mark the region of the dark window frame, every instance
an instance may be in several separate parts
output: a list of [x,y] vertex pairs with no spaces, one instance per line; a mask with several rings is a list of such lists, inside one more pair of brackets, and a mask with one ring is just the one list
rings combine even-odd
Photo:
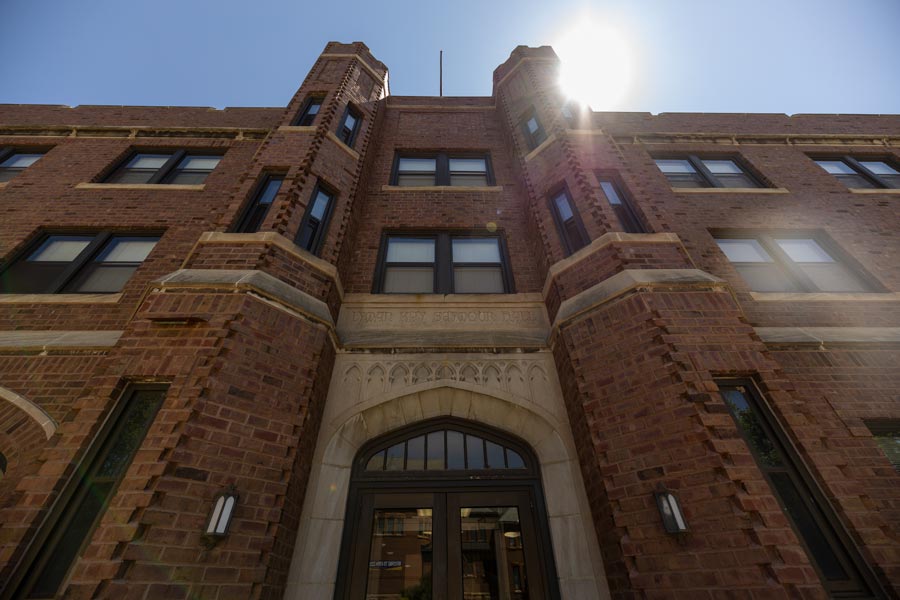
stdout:
[[[363,119],[363,112],[352,104],[348,104],[345,110],[335,133],[338,139],[348,147],[352,149],[361,128]],[[355,124],[353,128],[348,130],[346,123],[348,115],[352,115],[355,120]]]
[[[885,437],[892,434],[900,434],[900,419],[880,418],[874,418],[872,419],[864,419],[864,423],[874,438]],[[896,457],[889,456],[878,443],[880,449],[893,468],[900,474],[900,462],[894,462]]]
[[[0,148],[0,164],[15,155],[39,154],[42,156],[34,163],[38,162],[49,152],[50,148],[30,147],[24,147],[4,146]],[[13,173],[7,180],[0,180],[0,184],[11,181],[33,165],[33,164],[21,169],[9,167],[0,167],[0,173]]]
[[[294,239],[295,244],[306,250],[316,256],[320,255],[324,242],[337,201],[338,196],[336,189],[320,180],[318,180],[311,194],[299,228]],[[300,239],[305,229],[314,218],[311,213],[318,195],[320,191],[325,193],[330,198],[324,214],[318,221],[318,226],[309,243],[309,249],[303,246]]]
[[[281,186],[283,186],[286,175],[285,173],[267,171],[263,173],[254,187],[249,199],[240,213],[239,218],[235,220],[234,224],[230,230],[235,233],[253,233],[258,231],[275,202],[281,192]],[[256,212],[263,194],[270,183],[276,180],[280,181],[279,188],[271,202],[258,218],[253,218]],[[255,226],[250,226],[256,222]]]
[[[487,234],[481,231],[466,229],[437,230],[433,229],[391,229],[382,231],[372,289],[373,294],[402,294],[406,292],[383,292],[387,264],[385,260],[387,255],[389,237],[427,238],[435,240],[435,261],[431,263],[389,263],[390,266],[403,267],[419,267],[429,265],[434,269],[434,282],[432,294],[454,294],[454,266],[465,267],[469,266],[482,267],[500,267],[504,291],[498,293],[511,294],[515,293],[515,287],[505,233],[502,229]],[[453,238],[488,238],[497,239],[501,263],[457,263],[452,260],[452,242]],[[478,292],[465,292],[474,294]]]
[[[900,172],[900,162],[895,156],[880,154],[871,156],[849,155],[810,154],[809,158],[817,163],[817,167],[849,189],[900,189],[900,187],[892,185],[881,177],[860,163],[862,162],[883,162]],[[836,175],[827,172],[817,161],[825,161],[842,162],[855,171],[857,175],[872,184],[874,188],[852,188],[848,186]]]
[[[888,291],[879,281],[866,270],[864,266],[851,256],[824,232],[819,230],[787,230],[773,229],[769,230],[751,229],[716,228],[709,231],[717,248],[724,256],[724,252],[718,246],[718,239],[751,239],[760,244],[786,276],[801,289],[798,293],[884,293]],[[776,242],[775,238],[782,239],[813,239],[837,263],[847,268],[868,290],[856,292],[827,292],[820,289],[785,252]],[[729,264],[734,265],[729,259],[725,257]]]
[[651,229],[646,226],[644,218],[638,212],[633,201],[633,197],[624,184],[621,178],[617,172],[604,170],[598,170],[595,173],[599,186],[603,181],[608,182],[613,186],[621,201],[622,211],[624,218],[616,209],[606,194],[601,185],[601,194],[606,198],[608,206],[612,209],[624,231],[627,233],[648,233]]
[[[22,293],[49,294],[76,293],[121,293],[122,289],[116,292],[87,292],[69,291],[65,289],[86,272],[88,267],[99,254],[105,250],[109,242],[117,237],[139,237],[157,238],[157,245],[162,239],[164,232],[157,230],[148,231],[144,230],[133,231],[129,230],[66,230],[50,229],[41,231],[28,242],[10,256],[7,261],[0,263],[0,277],[9,269],[25,260],[42,246],[52,236],[90,236],[94,238],[60,273],[47,287],[53,291],[35,292],[0,292],[0,295],[7,293],[11,294]],[[146,260],[135,266],[135,273],[144,264]]]
[[[553,188],[547,199],[548,206],[557,229],[558,234],[564,251],[567,257],[572,254],[591,243],[591,241],[575,204],[571,193],[567,184],[564,183]],[[573,215],[575,233],[577,233],[581,239],[577,240],[572,240],[566,228],[565,224],[568,220],[563,220],[555,200],[561,194],[565,194],[568,201],[569,207]]]
[[[530,150],[534,150],[548,139],[548,135],[540,119],[537,115],[536,111],[533,107],[525,112],[520,122],[525,139]],[[536,132],[532,133],[528,126],[528,120],[534,119],[537,126]]]
[[[224,157],[225,152],[218,150],[188,149],[152,148],[145,149],[132,149],[122,159],[115,163],[115,167],[97,179],[100,183],[119,184],[119,182],[109,180],[127,171],[128,164],[137,156],[143,154],[170,154],[169,158],[148,181],[140,185],[172,185],[169,180],[180,172],[177,168],[184,159],[191,156],[215,156],[221,159],[214,169],[207,172],[207,177],[216,170]],[[205,181],[201,184],[188,184],[191,185],[205,185]]]
[[410,158],[435,159],[435,175],[433,187],[443,186],[448,187],[466,187],[464,186],[451,186],[451,174],[449,163],[451,159],[484,159],[486,166],[486,186],[496,186],[490,153],[477,151],[443,151],[439,152],[417,151],[395,151],[390,177],[390,185],[399,186],[399,178],[400,174],[399,165],[401,159]]
[[[291,124],[293,126],[312,126],[320,113],[326,98],[326,94],[314,94],[309,95],[305,100],[300,111]],[[307,113],[314,104],[318,104],[319,110],[315,113],[311,115]],[[303,122],[308,120],[308,124]]]
[[104,465],[103,461],[114,445],[125,423],[125,417],[131,403],[139,393],[159,394],[153,414],[141,439],[126,458],[124,467],[112,482],[111,488],[95,515],[57,588],[57,592],[65,586],[72,569],[88,545],[145,440],[166,400],[169,385],[164,383],[128,383],[117,390],[116,399],[107,411],[102,423],[76,466],[71,472],[64,486],[13,572],[13,576],[2,591],[0,598],[34,597],[31,593],[60,543],[86,495],[90,494],[92,482],[98,477],[97,471]]
[[[716,377],[715,381],[721,395],[722,389],[741,388],[746,390],[745,397],[757,417],[765,435],[774,441],[774,449],[779,452],[786,467],[767,466],[755,447],[748,439],[736,415],[725,400],[724,395],[720,396],[727,413],[731,416],[740,438],[745,444],[759,470],[768,484],[771,494],[776,498],[783,513],[806,552],[824,587],[831,593],[836,593],[841,597],[868,598],[884,595],[884,590],[869,566],[863,558],[858,546],[853,539],[798,449],[755,379],[751,377]],[[826,538],[830,538],[829,545],[838,558],[848,575],[857,577],[860,584],[870,589],[864,591],[828,583],[810,550],[805,537],[785,506],[775,485],[770,478],[769,471],[785,472],[795,483],[799,483],[798,489],[804,499],[811,495],[812,503],[805,501],[806,508],[810,510],[811,516]]]
[[[689,162],[699,177],[704,180],[705,185],[690,187],[684,186],[680,187],[672,186],[676,189],[718,188],[725,189],[744,189],[748,190],[769,188],[773,186],[747,160],[743,155],[731,153],[725,154],[720,153],[714,154],[687,154],[666,153],[652,155],[655,164],[655,160],[685,160]],[[724,185],[709,169],[703,162],[705,160],[725,160],[732,161],[755,186],[751,187],[736,187]],[[656,165],[659,172],[670,182],[668,176]]]

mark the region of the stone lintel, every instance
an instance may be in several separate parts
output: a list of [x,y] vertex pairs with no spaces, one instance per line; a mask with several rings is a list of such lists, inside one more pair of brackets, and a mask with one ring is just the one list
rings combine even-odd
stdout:
[[610,301],[629,291],[636,289],[685,287],[698,289],[714,289],[720,291],[727,291],[727,285],[725,281],[698,269],[663,269],[645,270],[638,269],[623,271],[562,302],[553,324],[553,328],[558,328],[564,323],[600,305]]
[[756,332],[763,342],[770,345],[787,344],[807,344],[819,346],[826,344],[849,344],[860,343],[871,344],[890,343],[895,344],[900,342],[900,327],[755,327]]
[[546,310],[538,294],[465,294],[443,295],[432,294],[388,295],[350,294],[345,299],[338,319],[337,332],[343,346],[350,348],[394,348],[543,348],[549,331]]
[[271,232],[239,233],[207,232],[201,235],[198,244],[227,244],[231,245],[250,244],[270,244],[275,246],[327,276],[334,281],[339,297],[343,298],[343,289],[336,266],[306,251],[279,233]]
[[109,348],[115,346],[123,332],[118,330],[84,331],[41,330],[37,331],[17,330],[15,331],[0,331],[0,350],[35,351],[45,351],[67,349]]
[[543,298],[547,297],[553,280],[561,273],[587,258],[599,250],[609,245],[617,243],[624,244],[650,244],[671,243],[681,245],[680,239],[675,233],[639,233],[607,232],[576,252],[550,266],[542,291]]
[[153,288],[163,291],[181,289],[208,289],[232,292],[254,292],[263,297],[316,321],[333,327],[334,323],[328,308],[325,303],[264,272],[256,270],[185,269],[184,269],[180,269],[152,283]]

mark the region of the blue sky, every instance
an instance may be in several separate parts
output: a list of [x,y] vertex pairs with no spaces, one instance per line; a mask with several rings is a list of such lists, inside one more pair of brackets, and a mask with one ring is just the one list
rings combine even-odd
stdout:
[[[438,95],[438,50],[444,49],[444,95],[490,95],[492,70],[506,59],[515,45],[550,45],[587,13],[595,20],[617,29],[633,51],[633,82],[621,106],[622,110],[673,112],[900,113],[900,0],[636,0],[622,1],[518,0],[394,0],[322,2],[283,0],[0,0],[0,103],[240,106],[282,106],[287,102],[328,40],[364,41],[391,72],[391,92],[396,95]],[[596,72],[587,75],[603,78],[602,57],[598,57]]]

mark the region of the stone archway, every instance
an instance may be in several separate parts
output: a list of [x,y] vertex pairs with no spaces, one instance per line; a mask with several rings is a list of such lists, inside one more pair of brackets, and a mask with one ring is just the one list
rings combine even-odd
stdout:
[[[450,416],[479,422],[513,434],[529,443],[539,461],[561,594],[563,598],[604,598],[610,596],[573,442],[556,380],[541,384],[541,398],[534,397],[528,365],[514,365],[514,379],[508,389],[490,389],[483,374],[491,370],[482,364],[472,381],[456,379],[451,373],[464,374],[465,369],[447,370],[442,378],[436,371],[422,382],[411,379],[415,365],[404,365],[401,373],[394,364],[365,369],[358,365],[336,364],[316,451],[293,558],[285,599],[333,598],[352,465],[359,448],[368,441],[396,429],[433,417]],[[392,385],[391,377],[403,378],[405,385]],[[366,395],[359,390],[374,387],[377,393]]]
[[57,430],[57,424],[41,407],[10,390],[0,387],[0,450],[5,460],[5,472],[0,481],[0,497],[12,490],[24,473],[34,467],[38,454]]

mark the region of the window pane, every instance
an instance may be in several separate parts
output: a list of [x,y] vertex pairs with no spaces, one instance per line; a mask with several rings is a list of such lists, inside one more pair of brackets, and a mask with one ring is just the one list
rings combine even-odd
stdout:
[[386,267],[383,289],[384,293],[424,293],[429,294],[434,292],[434,272],[432,268],[424,267]]
[[792,479],[787,473],[772,473],[770,477],[784,508],[799,531],[815,561],[821,570],[826,580],[833,581],[845,581],[850,579],[833,549],[830,542],[815,519],[814,514],[819,512],[812,498],[805,497]]
[[489,268],[481,267],[454,267],[454,293],[504,293],[504,288],[502,274],[500,267],[493,267]]
[[7,168],[23,169],[30,166],[42,157],[42,154],[13,154],[0,164],[0,167]]
[[404,174],[400,173],[397,178],[397,185],[405,187],[409,187],[436,186],[435,173],[419,174]]
[[468,469],[480,470],[485,468],[484,459],[484,440],[481,438],[469,435],[465,435],[467,462]]
[[827,172],[834,175],[840,175],[844,174],[851,175],[857,175],[856,171],[845,162],[837,160],[829,161],[823,160],[819,160],[815,162]]
[[432,512],[430,508],[410,508],[406,509],[376,509],[373,516],[372,539],[368,541],[370,547],[365,597],[373,599],[398,600],[405,598],[430,598],[432,586]]
[[486,445],[488,468],[493,469],[505,469],[506,467],[503,447],[490,441],[485,441]]
[[727,188],[756,188],[761,186],[752,178],[748,174],[738,174],[716,175],[716,178],[721,186]]
[[455,470],[465,469],[465,460],[464,437],[462,433],[454,431],[447,431],[447,468]]
[[900,175],[900,171],[898,171],[883,161],[860,161],[860,164],[872,172],[877,175]]
[[357,123],[357,118],[351,113],[347,113],[344,125],[345,128],[352,131]]
[[265,205],[271,204],[279,191],[283,180],[281,177],[270,177],[266,183],[258,198],[258,204]]
[[370,458],[364,470],[371,471],[380,471],[384,469],[385,451],[381,450]]
[[852,189],[867,189],[876,188],[876,185],[862,175],[853,174],[855,175],[836,175],[836,177],[845,187]]
[[407,459],[406,470],[424,470],[425,466],[425,436],[417,436],[407,441]]
[[602,189],[604,194],[611,205],[618,205],[623,204],[617,190],[613,183],[609,181],[600,181],[600,185]]
[[321,104],[318,102],[312,102],[307,109],[307,114],[312,115],[316,115],[319,111]]
[[129,279],[137,268],[136,266],[106,265],[102,263],[92,263],[80,271],[79,277],[64,290],[79,293],[113,293],[121,291]]
[[436,158],[400,158],[398,162],[398,171],[407,172],[432,172],[436,171]]
[[692,174],[696,172],[694,168],[688,160],[674,159],[657,159],[655,161],[660,170],[664,173],[669,174],[671,173],[676,174],[682,173],[680,174],[688,173]]
[[752,291],[761,292],[797,292],[804,291],[796,281],[785,273],[782,268],[773,263],[735,263],[734,267]]
[[453,262],[458,263],[500,263],[501,261],[498,238],[454,238],[452,242]]
[[163,166],[171,157],[171,155],[147,154],[138,154],[129,162],[126,168],[131,169],[140,169],[157,170]]
[[482,158],[449,158],[449,168],[451,172],[463,171],[486,172],[486,161]]
[[896,470],[900,471],[900,423],[893,426],[889,425],[881,428],[874,428],[870,426],[870,429],[874,429],[872,433],[875,441],[884,453],[892,465]]
[[171,177],[167,178],[166,183],[177,185],[199,185],[204,183],[208,175],[208,171],[175,171]]
[[70,262],[76,258],[93,240],[93,236],[50,236],[36,251],[29,256],[27,260],[33,262]]
[[321,190],[319,190],[314,201],[310,214],[311,216],[320,221],[322,220],[325,214],[332,196]]
[[702,160],[703,163],[712,173],[717,175],[722,174],[742,174],[743,170],[732,160]]
[[511,599],[524,599],[536,597],[529,588],[522,539],[522,531],[517,507],[466,507],[460,509],[460,544],[463,598],[475,600]]
[[838,263],[808,263],[799,265],[802,270],[813,282],[820,291],[829,292],[841,292],[846,293],[871,291],[869,286],[865,283],[847,267]]
[[402,442],[394,445],[387,449],[385,468],[388,471],[401,471],[404,467],[404,456],[405,444]]
[[124,170],[110,177],[107,182],[111,183],[132,184],[144,184],[149,182],[152,177],[156,174],[156,170]]
[[506,453],[508,468],[513,469],[524,469],[525,465],[524,461],[520,455],[514,451],[507,448]]
[[111,240],[95,261],[102,262],[143,262],[155,246],[159,238],[131,237],[116,237]]
[[771,258],[768,254],[756,240],[752,239],[717,239],[716,241],[722,251],[731,262],[773,262]]
[[212,171],[217,166],[221,159],[219,156],[186,156],[181,162],[178,167],[178,169],[185,170],[195,170]]
[[539,125],[535,117],[531,117],[526,122],[528,130],[532,135],[539,130]]
[[451,173],[450,178],[450,186],[457,186],[483,187],[488,185],[487,176],[484,174],[455,174]]
[[386,262],[406,262],[433,263],[435,256],[435,240],[427,238],[409,238],[391,237],[388,241],[388,246]]
[[444,470],[444,431],[432,432],[427,435],[427,470]]
[[573,214],[567,194],[563,193],[554,198],[554,202],[557,208],[561,220],[564,222],[572,218]]
[[784,252],[795,262],[801,263],[805,262],[812,263],[833,263],[834,261],[830,255],[813,239],[776,239],[775,241]]
[[761,465],[765,467],[784,467],[785,463],[777,447],[763,427],[745,392],[739,388],[723,389],[721,393],[726,404],[734,417],[748,444],[753,450]]

